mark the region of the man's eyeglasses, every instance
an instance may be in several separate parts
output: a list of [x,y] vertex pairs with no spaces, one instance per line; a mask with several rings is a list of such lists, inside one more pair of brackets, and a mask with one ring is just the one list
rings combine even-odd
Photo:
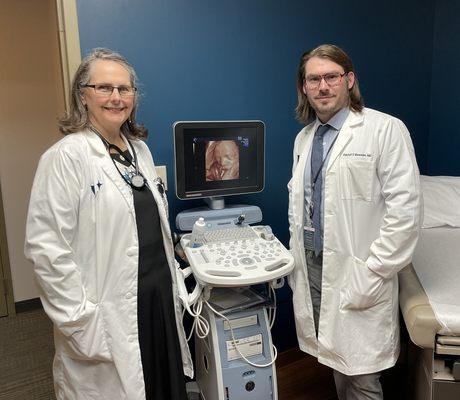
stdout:
[[317,89],[320,85],[323,79],[324,79],[328,86],[336,86],[340,84],[342,80],[343,76],[347,75],[347,72],[342,74],[338,73],[330,73],[322,75],[310,75],[305,78],[305,84],[307,89],[312,90]]
[[108,97],[112,95],[114,89],[117,89],[120,96],[123,97],[131,97],[135,95],[137,88],[132,86],[115,86],[109,85],[87,84],[80,87],[88,87],[94,89],[96,95],[103,97]]

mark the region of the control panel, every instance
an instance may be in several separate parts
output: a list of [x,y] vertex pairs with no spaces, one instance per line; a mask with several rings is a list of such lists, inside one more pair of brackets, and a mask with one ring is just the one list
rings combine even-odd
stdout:
[[240,286],[251,285],[275,280],[289,274],[295,265],[292,255],[274,235],[269,226],[250,226],[246,225],[205,232],[200,243],[191,242],[191,237],[194,233],[182,236],[181,244],[186,254],[196,280],[205,285],[220,286]]

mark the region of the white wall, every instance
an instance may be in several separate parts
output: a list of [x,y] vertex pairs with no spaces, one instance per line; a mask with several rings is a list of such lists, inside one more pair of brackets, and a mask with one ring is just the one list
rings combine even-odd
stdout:
[[55,0],[2,0],[0,16],[0,87],[2,93],[0,97],[0,173],[11,271],[13,282],[15,302],[38,297],[38,292],[33,277],[31,264],[24,258],[23,249],[26,213],[33,177],[40,155],[53,143],[61,137],[56,127],[57,118],[63,113],[64,105]]

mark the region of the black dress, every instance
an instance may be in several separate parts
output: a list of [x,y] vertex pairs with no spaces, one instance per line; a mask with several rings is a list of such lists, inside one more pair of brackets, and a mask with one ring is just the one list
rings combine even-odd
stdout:
[[[139,340],[147,400],[187,400],[181,354],[174,309],[171,274],[165,252],[157,205],[149,187],[145,185],[140,189],[132,188],[139,244],[138,279],[138,322]],[[116,162],[121,162],[126,167],[127,163],[116,154],[112,156]],[[127,150],[123,154],[126,159],[132,159]],[[152,190],[158,190],[155,186]]]

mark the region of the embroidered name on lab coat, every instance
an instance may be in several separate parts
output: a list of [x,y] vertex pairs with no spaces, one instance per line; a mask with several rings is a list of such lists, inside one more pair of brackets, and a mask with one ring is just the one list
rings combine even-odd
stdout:
[[349,153],[346,153],[342,154],[342,157],[353,157],[368,158],[372,158],[372,154],[366,153],[360,153],[353,152]]

